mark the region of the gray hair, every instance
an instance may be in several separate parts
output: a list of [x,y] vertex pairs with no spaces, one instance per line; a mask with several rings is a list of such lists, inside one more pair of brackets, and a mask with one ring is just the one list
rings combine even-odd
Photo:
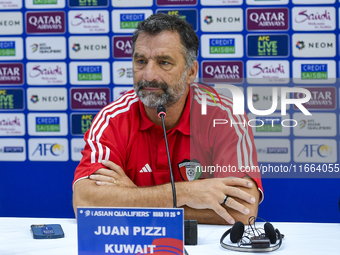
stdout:
[[152,15],[145,20],[139,23],[137,28],[133,34],[132,45],[133,54],[134,52],[136,40],[141,33],[145,33],[149,35],[157,35],[165,31],[175,31],[179,34],[182,44],[183,48],[183,52],[185,59],[187,68],[192,66],[193,62],[197,60],[199,45],[199,39],[192,27],[187,21],[175,15],[170,15],[162,13],[159,13]]

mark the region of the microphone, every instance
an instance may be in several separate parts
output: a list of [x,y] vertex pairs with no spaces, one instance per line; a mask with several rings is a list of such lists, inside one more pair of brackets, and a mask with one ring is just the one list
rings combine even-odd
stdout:
[[165,125],[164,118],[166,115],[166,110],[164,106],[163,105],[159,105],[157,108],[157,114],[160,119],[161,117],[163,130],[164,132],[164,136],[166,147],[167,154],[169,167],[170,171],[171,184],[172,188],[173,198],[173,208],[177,208],[177,205],[176,192],[174,180],[171,163],[169,150],[166,131]]
[[[160,104],[157,108],[157,113],[158,117],[162,119],[162,125],[164,133],[164,137],[165,141],[167,154],[171,180],[172,189],[173,197],[173,208],[177,208],[176,192],[174,179],[172,169],[169,150],[166,131],[164,119],[166,115],[166,110],[164,106]],[[197,220],[185,220],[185,244],[191,245],[192,244],[197,244]],[[185,255],[189,255],[185,248],[184,249]],[[193,225],[195,226],[190,226]]]

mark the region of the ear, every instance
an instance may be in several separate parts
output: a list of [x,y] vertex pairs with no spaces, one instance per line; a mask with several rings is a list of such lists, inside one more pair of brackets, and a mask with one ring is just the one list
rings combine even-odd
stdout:
[[188,73],[188,78],[187,82],[189,86],[197,77],[198,72],[199,68],[199,65],[197,61],[195,60],[190,68],[189,67],[187,71]]

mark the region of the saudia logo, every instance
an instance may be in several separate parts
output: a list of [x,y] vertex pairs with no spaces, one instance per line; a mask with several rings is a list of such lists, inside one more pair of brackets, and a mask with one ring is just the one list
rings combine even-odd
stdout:
[[83,17],[83,14],[81,13],[77,15],[76,15],[72,21],[71,24],[74,26],[78,26],[82,24],[94,24],[105,23],[104,17],[103,15],[99,13],[97,17],[93,17],[92,15],[89,17]]
[[254,65],[250,71],[250,73],[249,71],[250,76],[257,76],[261,74],[285,74],[284,66],[281,64],[280,64],[276,67],[272,66],[272,65],[268,67],[269,66],[264,67],[263,68],[261,63],[258,64]]
[[47,68],[40,68],[40,65],[37,66],[33,67],[29,74],[30,77],[33,78],[40,76],[55,76],[62,75],[62,72],[61,67],[57,65],[54,70],[51,67]]
[[318,12],[314,13],[308,13],[308,10],[304,10],[300,12],[299,12],[298,16],[295,18],[295,22],[300,23],[302,23],[306,21],[320,21],[331,20],[331,16],[329,11],[325,10],[325,12],[321,14],[321,13]]

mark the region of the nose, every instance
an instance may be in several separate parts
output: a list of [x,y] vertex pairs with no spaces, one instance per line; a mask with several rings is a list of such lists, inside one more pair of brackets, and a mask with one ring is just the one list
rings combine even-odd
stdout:
[[160,79],[160,77],[159,77],[156,63],[154,61],[150,60],[147,64],[144,69],[143,78],[146,81],[157,81],[157,83]]

